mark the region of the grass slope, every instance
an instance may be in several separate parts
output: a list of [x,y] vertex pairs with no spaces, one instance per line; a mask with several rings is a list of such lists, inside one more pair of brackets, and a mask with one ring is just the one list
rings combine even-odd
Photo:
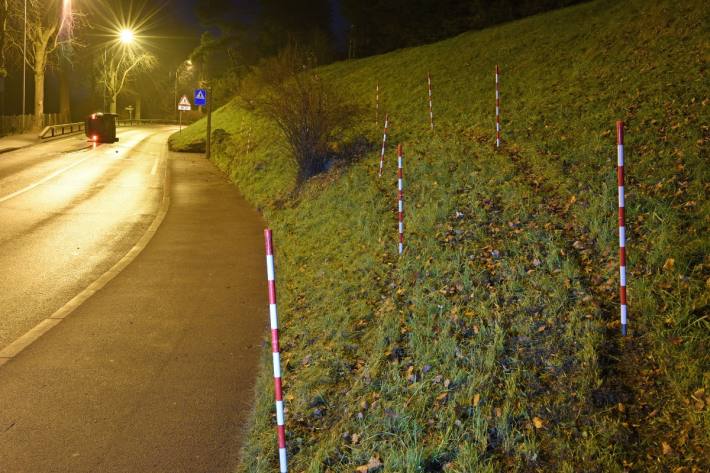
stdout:
[[[290,471],[354,471],[357,467],[381,462],[385,472],[605,471],[707,471],[710,467],[708,339],[710,276],[708,249],[708,104],[707,67],[710,12],[704,1],[596,1],[425,46],[326,67],[319,71],[373,109],[363,128],[373,143],[373,151],[360,160],[312,180],[297,198],[290,197],[295,176],[282,140],[271,125],[231,104],[216,112],[217,143],[213,157],[256,207],[262,208],[276,233]],[[618,337],[618,275],[614,120],[626,120],[627,225],[631,337]],[[255,416],[241,471],[276,471],[275,435],[269,357],[266,349]],[[405,145],[406,253],[396,258],[394,142]],[[392,124],[384,178],[377,179],[377,144],[382,132],[374,123],[374,88],[377,80]],[[503,150],[493,151],[493,68],[498,62],[502,71]],[[173,148],[187,147],[205,132],[200,121],[171,139]],[[436,132],[428,131],[426,71],[433,73]]]

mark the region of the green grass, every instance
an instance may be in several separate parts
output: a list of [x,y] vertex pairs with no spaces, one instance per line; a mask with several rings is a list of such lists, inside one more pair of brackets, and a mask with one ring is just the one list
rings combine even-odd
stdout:
[[[377,150],[314,179],[294,198],[295,168],[275,127],[232,103],[214,113],[215,128],[226,130],[215,145],[213,158],[255,206],[263,210],[275,232],[289,449],[292,472],[352,471],[377,454],[388,472],[477,471],[701,471],[710,469],[708,338],[709,249],[708,240],[708,107],[707,67],[710,12],[702,1],[633,2],[596,1],[425,46],[323,67],[319,72],[373,110],[362,130],[373,144],[382,139],[374,115],[374,90],[377,80],[392,124],[384,178],[377,179]],[[627,122],[626,147],[630,338],[618,337],[618,280],[614,121]],[[270,359],[265,353],[253,423],[240,472],[276,471],[276,457]],[[397,258],[393,144],[405,145],[406,253]],[[493,68],[501,64],[504,150],[493,152]],[[172,147],[185,148],[204,134],[203,121],[172,137]],[[428,131],[426,71],[433,73],[436,132]]]

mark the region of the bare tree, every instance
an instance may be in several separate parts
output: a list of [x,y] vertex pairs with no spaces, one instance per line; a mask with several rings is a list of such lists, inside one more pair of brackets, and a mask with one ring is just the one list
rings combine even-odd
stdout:
[[[8,43],[7,39],[8,19],[8,0],[0,0],[0,114],[5,114],[5,81],[7,74],[6,54]],[[0,130],[1,133],[4,130]]]
[[124,45],[105,49],[99,54],[97,63],[99,84],[105,88],[110,100],[110,113],[116,113],[116,106],[118,96],[131,81],[137,73],[148,71],[153,68],[158,63],[154,55],[144,51],[137,51],[132,47]]
[[[45,74],[51,54],[63,45],[70,45],[73,41],[71,30],[75,19],[78,15],[71,7],[71,1],[63,0],[9,0],[8,9],[8,41],[18,55],[23,56],[24,38],[24,32],[26,27],[27,46],[24,60],[34,74],[35,93],[34,98],[34,115],[33,128],[38,129],[43,125],[44,107],[44,94]],[[27,18],[25,23],[25,4],[27,11]]]
[[9,0],[0,0],[0,77],[3,78],[7,76],[6,62],[7,38],[9,6]]

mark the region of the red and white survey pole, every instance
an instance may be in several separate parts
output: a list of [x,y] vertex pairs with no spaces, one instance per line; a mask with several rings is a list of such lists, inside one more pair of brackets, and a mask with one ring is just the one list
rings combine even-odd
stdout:
[[267,277],[268,283],[269,307],[272,345],[272,353],[274,376],[274,388],[277,423],[278,447],[280,467],[280,473],[287,473],[287,457],[285,437],[284,410],[281,375],[278,324],[276,297],[275,277],[272,232],[269,228],[264,230],[266,254]]
[[376,87],[376,123],[379,124],[379,82],[377,82]]
[[620,277],[620,310],[621,334],[626,337],[627,331],[627,303],[626,280],[625,215],[624,169],[624,125],[623,121],[616,121],[617,137],[617,153],[618,157],[617,168],[618,192],[618,204],[619,208],[618,215],[619,237]]
[[432,131],[434,128],[433,110],[432,97],[432,82],[430,73],[429,72],[427,76],[428,86],[429,107],[430,125]]
[[500,148],[500,133],[501,129],[500,120],[500,100],[499,79],[500,71],[498,65],[496,65],[495,72],[495,89],[496,107],[495,105],[496,113],[496,148]]
[[383,135],[383,139],[382,143],[380,160],[379,171],[379,175],[381,178],[383,169],[386,143],[388,127],[388,116],[386,113],[385,115],[384,130]]
[[398,231],[399,237],[398,252],[401,256],[403,252],[404,238],[404,209],[403,186],[403,153],[402,146],[400,143],[397,148],[398,164]]

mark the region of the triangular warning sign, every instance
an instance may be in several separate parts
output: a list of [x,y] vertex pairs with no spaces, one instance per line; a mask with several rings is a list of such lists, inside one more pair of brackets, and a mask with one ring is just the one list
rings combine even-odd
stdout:
[[183,95],[180,100],[179,105],[182,106],[190,106],[191,104],[187,97],[188,96]]
[[205,98],[205,96],[202,90],[198,90],[195,98],[199,100],[204,100]]

